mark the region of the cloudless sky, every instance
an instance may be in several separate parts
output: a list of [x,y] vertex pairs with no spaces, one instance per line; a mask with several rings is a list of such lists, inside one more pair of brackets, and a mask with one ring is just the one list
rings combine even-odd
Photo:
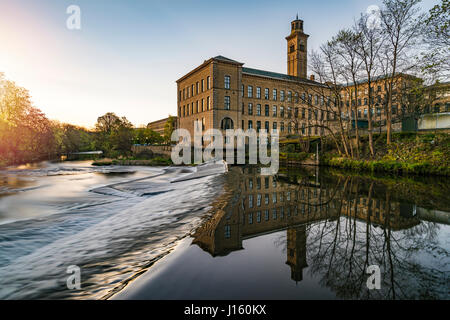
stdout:
[[[354,20],[371,5],[382,5],[380,0],[289,0],[285,1],[243,0],[213,1],[165,0],[0,0],[0,72],[4,72],[7,78],[30,90],[35,106],[45,112],[49,118],[93,128],[98,116],[110,111],[125,117],[138,126],[176,113],[176,80],[209,58],[219,54],[242,62],[248,67],[286,73],[286,37],[290,31],[290,23],[298,13],[300,19],[304,20],[304,30],[309,36],[309,50],[316,49],[324,42],[328,40],[341,28],[351,26]],[[81,30],[69,30],[66,26],[67,15],[66,10],[72,3],[81,7]],[[426,11],[435,4],[438,0],[422,0],[421,7]]]

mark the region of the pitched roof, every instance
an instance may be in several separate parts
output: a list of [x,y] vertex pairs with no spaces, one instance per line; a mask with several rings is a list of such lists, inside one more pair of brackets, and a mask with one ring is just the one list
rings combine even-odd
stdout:
[[256,76],[259,76],[281,80],[285,80],[299,82],[315,85],[323,85],[315,81],[311,81],[311,80],[280,73],[273,72],[262,70],[250,68],[243,67],[242,70],[243,73]]
[[226,62],[234,63],[239,64],[244,64],[239,62],[228,58],[220,55],[217,56],[212,59],[217,60],[218,60]]

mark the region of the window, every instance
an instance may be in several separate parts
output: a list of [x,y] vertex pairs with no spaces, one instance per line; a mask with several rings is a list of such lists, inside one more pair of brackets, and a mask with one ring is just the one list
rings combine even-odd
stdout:
[[364,110],[364,118],[367,118],[368,114],[368,110],[366,107]]
[[204,92],[204,79],[202,79],[201,82],[201,91]]
[[225,110],[230,110],[230,96],[225,96],[224,106]]
[[264,211],[265,215],[265,221],[268,221],[269,219],[269,210],[266,210]]
[[267,88],[265,88],[265,99],[268,100],[269,98],[269,89]]
[[315,105],[319,105],[319,96],[317,95],[315,95]]
[[253,105],[254,104],[250,103],[248,105],[248,115],[253,115]]
[[257,223],[260,223],[261,221],[261,211],[257,211]]
[[265,121],[265,128],[266,132],[269,132],[270,126],[269,121]]
[[253,87],[252,86],[248,86],[248,97],[251,98],[253,97]]
[[261,121],[257,121],[257,125],[256,128],[257,132],[260,132],[261,128]]
[[267,116],[268,118],[269,114],[269,105],[265,105],[265,116]]
[[209,90],[211,88],[210,77],[209,75],[207,78],[207,90]]
[[305,119],[306,115],[306,109],[304,108],[302,108],[302,112],[301,115],[302,119]]
[[256,96],[256,98],[260,99],[261,97],[261,88],[259,87],[257,87]]
[[261,116],[261,105],[259,104],[257,104],[256,114],[257,116]]
[[204,99],[202,99],[201,102],[201,110],[202,112],[205,111],[204,106]]
[[207,102],[207,110],[210,110],[210,98],[208,95],[207,100],[206,104]]
[[231,238],[231,226],[227,225],[225,227],[225,238],[227,239]]
[[196,94],[199,94],[199,82],[196,82]]
[[248,215],[248,223],[251,224],[253,223],[253,214],[251,213],[249,214]]
[[288,91],[288,102],[292,102],[292,92],[290,91]]
[[230,129],[234,129],[234,125],[232,119],[231,119],[227,117],[223,119],[221,123],[221,129],[224,130]]
[[230,76],[225,76],[224,81],[225,90],[226,89],[230,89]]
[[273,122],[273,130],[276,134],[277,130],[277,122]]
[[398,108],[398,106],[396,105],[392,105],[392,114],[397,114]]
[[277,106],[274,105],[272,109],[272,115],[273,117],[277,117]]
[[261,206],[261,202],[262,198],[261,194],[257,194],[257,204],[256,204],[259,208]]
[[253,208],[253,196],[251,193],[249,196],[249,208]]
[[249,120],[248,123],[248,129],[253,129],[253,125],[252,120]]
[[275,204],[277,203],[277,195],[278,194],[274,193],[272,195],[272,203]]
[[269,194],[265,194],[265,205],[268,205],[269,203]]
[[283,102],[285,99],[285,94],[284,90],[281,90],[280,93],[280,100]]
[[280,124],[280,130],[283,134],[284,130],[284,124],[282,121]]
[[249,189],[252,190],[253,188],[253,179],[250,178],[249,181]]
[[277,89],[273,89],[273,100],[276,101],[277,99]]
[[277,219],[277,210],[278,209],[274,208],[272,210],[272,219],[275,220]]

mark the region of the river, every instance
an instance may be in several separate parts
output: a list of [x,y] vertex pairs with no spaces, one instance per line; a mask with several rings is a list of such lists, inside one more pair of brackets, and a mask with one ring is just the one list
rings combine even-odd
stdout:
[[[68,162],[64,163],[44,163],[29,167],[10,168],[0,173],[0,299],[98,299],[102,298],[125,299],[449,299],[450,253],[450,186],[444,178],[399,178],[350,174],[342,171],[312,168],[299,170],[282,170],[275,176],[262,176],[258,167],[232,167],[228,173],[170,184],[171,179],[189,174],[192,168],[94,167],[87,162]],[[67,288],[67,267],[72,265],[81,267],[82,289],[73,291]],[[368,266],[376,266],[380,271],[380,289],[368,289]]]

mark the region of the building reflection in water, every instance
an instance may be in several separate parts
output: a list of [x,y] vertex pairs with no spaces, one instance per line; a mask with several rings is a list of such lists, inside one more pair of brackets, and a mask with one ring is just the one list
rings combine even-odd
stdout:
[[[402,268],[416,267],[407,259],[414,251],[424,247],[424,243],[419,243],[423,233],[433,236],[433,228],[439,228],[438,223],[448,224],[448,211],[437,211],[440,215],[435,214],[401,198],[384,185],[369,179],[323,174],[314,171],[293,174],[280,173],[276,176],[261,176],[259,167],[233,167],[228,177],[230,189],[209,220],[195,231],[193,243],[214,256],[224,256],[233,251],[243,250],[243,240],[285,230],[286,234],[283,246],[286,252],[286,264],[290,266],[292,280],[299,282],[303,280],[305,268],[309,267],[310,272],[324,275],[324,284],[334,289],[343,298],[362,298],[363,287],[367,278],[365,270],[369,264],[380,264],[387,281],[391,281],[388,291],[383,293],[385,297],[396,298],[394,273],[394,265],[403,264]],[[432,273],[425,276],[431,278],[436,277],[445,290],[448,273],[439,275],[441,271],[438,266]],[[336,274],[341,267],[340,276]],[[395,239],[394,233],[400,237]],[[403,232],[411,230],[409,234]]]

